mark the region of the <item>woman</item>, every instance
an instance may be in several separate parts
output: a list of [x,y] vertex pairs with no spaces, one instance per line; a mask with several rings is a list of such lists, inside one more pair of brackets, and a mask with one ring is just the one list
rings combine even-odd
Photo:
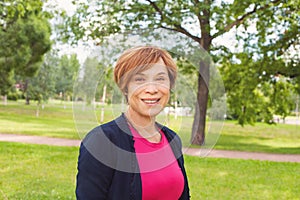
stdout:
[[125,199],[148,200],[152,199],[159,200],[173,200],[178,199],[185,200],[190,198],[187,178],[184,166],[181,148],[181,141],[176,133],[166,127],[161,125],[155,121],[155,117],[161,112],[168,102],[170,95],[170,90],[174,85],[177,73],[177,68],[175,63],[167,51],[154,46],[143,46],[126,50],[120,57],[115,65],[114,74],[115,81],[126,98],[128,105],[128,110],[119,117],[112,121],[97,127],[90,132],[82,142],[79,155],[76,193],[77,199],[91,200],[92,199],[109,199],[118,200]]

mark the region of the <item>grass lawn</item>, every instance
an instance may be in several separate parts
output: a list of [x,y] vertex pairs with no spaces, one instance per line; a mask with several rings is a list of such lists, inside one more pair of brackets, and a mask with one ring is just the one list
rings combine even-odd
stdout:
[[[45,109],[40,109],[39,117],[36,117],[36,105],[34,104],[27,106],[22,102],[11,102],[6,106],[0,104],[0,133],[10,133],[36,135],[55,137],[60,137],[74,139],[82,138],[88,131],[100,123],[100,106],[95,109],[86,107],[84,111],[81,107],[75,107],[73,113],[72,103],[52,102],[45,104]],[[294,125],[281,124],[273,125],[269,125],[262,123],[258,123],[254,126],[248,125],[244,127],[239,126],[233,121],[227,121],[224,123],[208,122],[207,129],[208,134],[206,136],[207,140],[206,145],[213,148],[218,149],[248,151],[258,152],[300,154],[300,125]],[[189,146],[190,135],[193,119],[192,117],[178,117],[175,121],[174,117],[167,118],[161,115],[159,122],[166,124],[177,132],[181,136],[184,146]],[[104,122],[108,121],[119,115],[120,111],[119,106],[105,106]],[[217,128],[221,128],[221,132],[213,133]],[[72,117],[75,112],[75,119]]]
[[254,126],[248,125],[244,127],[239,126],[232,122],[226,122],[223,128],[222,133],[215,148],[218,149],[232,150],[251,151],[259,152],[276,153],[281,153],[300,154],[300,126],[298,125],[278,124],[274,125],[270,125],[262,123],[258,123]]
[[76,167],[76,161],[78,154],[78,148],[74,147],[58,147],[42,145],[34,145],[0,142],[0,188],[0,199],[7,200],[13,199],[17,200],[22,199],[26,200],[63,199],[74,199]]
[[46,104],[44,109],[40,108],[39,117],[36,117],[36,105],[24,105],[24,102],[9,102],[8,106],[0,105],[0,132],[5,133],[27,134],[30,135],[41,135],[53,137],[60,137],[77,139],[78,137],[74,124],[73,117],[72,104],[67,105],[65,110],[63,104]]
[[[236,121],[214,122],[208,122],[207,127],[208,130],[206,134],[206,143],[207,147],[213,147],[214,149],[233,150],[256,152],[276,153],[287,154],[300,154],[300,126],[296,125],[282,124],[270,125],[263,123],[257,123],[253,126],[247,125],[243,127],[238,125]],[[180,136],[185,147],[190,145],[190,135],[193,119],[192,117],[183,117],[174,121],[170,120],[170,125]],[[221,132],[214,133],[213,130],[220,130]]]
[[[299,199],[300,193],[300,163],[282,163],[261,161],[230,159],[202,158],[187,156],[185,158],[185,164],[189,180],[192,200],[207,199],[207,200],[246,199]],[[78,152],[78,147],[58,147],[42,145],[33,145],[14,143],[0,142],[0,199],[20,199],[29,200],[75,199],[74,191],[75,187],[76,167]]]
[[186,156],[185,161],[190,184],[192,199],[210,199],[214,200],[218,199],[222,200],[245,199],[275,199],[273,200],[282,199],[299,199],[300,195],[300,184],[299,180],[300,176],[300,163],[283,163],[264,161],[245,160],[233,159],[225,159],[201,158]]

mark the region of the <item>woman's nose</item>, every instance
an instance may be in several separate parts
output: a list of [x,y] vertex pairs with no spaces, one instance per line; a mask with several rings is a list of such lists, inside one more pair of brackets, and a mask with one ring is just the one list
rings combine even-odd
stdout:
[[153,94],[151,93],[154,93],[158,92],[158,89],[157,84],[156,84],[152,82],[148,83],[145,85],[145,92]]

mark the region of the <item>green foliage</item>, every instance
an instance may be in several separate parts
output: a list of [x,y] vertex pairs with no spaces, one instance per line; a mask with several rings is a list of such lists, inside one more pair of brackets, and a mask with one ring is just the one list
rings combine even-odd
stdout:
[[102,73],[102,71],[100,71],[100,66],[98,60],[95,58],[90,58],[88,57],[85,61],[83,65],[83,77],[78,77],[77,84],[74,89],[76,91],[76,95],[75,96],[82,99],[88,103],[89,104],[91,104],[95,97],[96,87],[97,89],[98,82]]
[[68,95],[70,98],[73,94],[73,87],[80,68],[80,64],[75,53],[70,56],[64,55],[59,58],[58,57],[56,61],[57,63],[56,75],[55,86],[56,94],[61,94],[63,100],[67,100]]
[[2,0],[0,4],[0,9],[1,13],[0,17],[1,19],[0,23],[2,28],[12,23],[18,19],[23,18],[29,15],[34,14],[40,13],[41,9],[43,5],[43,1],[19,0],[14,1],[8,0]]
[[55,90],[55,77],[57,72],[56,71],[55,67],[51,61],[51,54],[47,54],[44,62],[39,70],[37,75],[29,79],[28,80],[27,86],[26,93],[27,98],[31,100],[36,100],[39,104],[43,101],[47,101],[54,94]]
[[19,97],[20,96],[16,93],[8,93],[7,98],[9,100],[17,101]]
[[[295,101],[290,97],[298,93],[299,95],[299,79],[300,73],[299,60],[299,33],[300,25],[299,8],[300,2],[297,0],[293,2],[289,1],[284,2],[278,1],[274,1],[270,5],[265,2],[261,2],[261,7],[265,10],[263,15],[258,15],[254,18],[250,20],[252,28],[255,27],[255,33],[251,30],[249,25],[243,24],[244,30],[240,29],[236,34],[238,42],[243,44],[243,52],[248,55],[246,60],[240,59],[241,53],[226,53],[222,64],[224,68],[228,68],[222,73],[225,77],[225,83],[229,98],[228,99],[232,114],[234,118],[238,118],[240,124],[252,124],[256,121],[264,121],[268,123],[273,123],[273,114],[280,115],[283,119],[293,110]],[[226,59],[230,60],[230,67],[225,67],[228,63]],[[236,65],[236,60],[240,60],[240,65]],[[237,67],[242,69],[239,71],[236,70]],[[248,114],[244,108],[248,109]],[[255,8],[260,10],[260,7]]]
[[14,72],[10,70],[7,70],[8,67],[3,66],[3,68],[1,65],[0,70],[0,74],[2,74],[2,76],[0,76],[0,94],[3,95],[7,94],[9,90],[10,90],[12,86],[15,82],[13,78],[14,76]]
[[174,90],[176,97],[180,103],[179,106],[188,106],[192,108],[195,106],[197,82],[198,76],[198,71],[196,67],[193,64],[186,60],[182,58],[178,58],[177,60],[178,72],[178,77],[176,81],[176,87]]
[[263,121],[269,123],[274,123],[273,115],[277,114],[284,118],[290,113],[293,108],[294,103],[292,98],[291,98],[294,93],[295,87],[287,78],[283,77],[279,78],[279,75],[275,76],[268,74],[267,69],[262,65],[260,60],[256,61],[252,59],[251,53],[246,52],[244,53],[235,54],[232,60],[226,61],[224,58],[224,63],[220,69],[222,74],[227,93],[229,108],[229,117],[238,120],[239,124],[243,125],[248,124],[253,124],[258,121]]
[[13,76],[18,75],[25,78],[34,76],[37,72],[42,63],[43,55],[50,50],[51,45],[50,36],[50,25],[47,20],[46,14],[42,10],[42,1],[23,1],[2,1],[0,5],[0,10],[4,11],[0,14],[0,42],[2,46],[0,50],[0,59],[1,73],[5,78],[1,78],[1,85],[0,90],[1,94],[7,94],[8,90],[12,85],[14,83]]
[[[95,47],[94,52],[95,57],[87,57],[81,69],[81,73],[78,76],[74,86],[75,100],[80,99],[86,101],[89,105],[94,99],[96,102],[107,103],[121,103],[122,99],[122,95],[119,89],[113,80],[113,66],[117,59],[120,53],[126,49],[126,44],[119,44],[118,42],[124,38],[116,36],[115,38],[109,38],[111,40],[102,42],[100,46]],[[116,42],[119,45],[115,45]]]
[[[224,77],[228,94],[228,103],[231,108],[229,115],[238,119],[239,123],[243,125],[248,123],[253,124],[257,121],[264,121],[272,124],[273,114],[280,113],[283,117],[288,113],[290,101],[288,97],[280,98],[271,97],[276,93],[267,91],[259,86],[267,85],[274,89],[270,79],[277,74],[293,79],[293,87],[299,90],[300,80],[300,72],[298,51],[299,41],[299,26],[300,22],[299,13],[300,0],[290,1],[283,1],[278,0],[270,1],[253,0],[249,1],[184,1],[180,0],[172,1],[153,1],[149,0],[143,1],[122,1],[91,1],[87,3],[73,1],[78,7],[77,12],[66,20],[65,38],[76,42],[80,39],[89,40],[105,41],[106,37],[117,33],[128,34],[138,34],[142,29],[150,36],[155,35],[153,30],[160,28],[180,33],[193,40],[196,45],[202,46],[205,50],[214,54],[214,60],[222,62]],[[229,49],[214,43],[213,40],[234,29],[238,48],[243,48],[232,53]],[[188,72],[191,68],[186,65],[182,65],[180,70]],[[177,48],[187,49],[179,43]],[[236,58],[242,63],[235,63]],[[185,91],[179,91],[183,96]],[[280,106],[274,107],[278,102]],[[203,99],[209,98],[202,95]],[[222,60],[224,53],[226,58]],[[193,77],[191,70],[189,74]],[[199,96],[198,103],[201,104]],[[68,34],[71,29],[72,34]],[[276,102],[271,101],[276,98]],[[287,99],[289,103],[284,103]]]

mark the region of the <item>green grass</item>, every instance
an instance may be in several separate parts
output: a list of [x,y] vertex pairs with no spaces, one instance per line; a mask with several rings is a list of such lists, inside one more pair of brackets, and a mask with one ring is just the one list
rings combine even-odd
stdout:
[[300,181],[300,163],[285,163],[262,161],[231,159],[198,158],[196,157],[186,156],[185,160],[187,172],[189,179],[191,190],[192,199],[219,199],[223,200],[242,199],[290,199],[288,200],[299,199],[300,195]]
[[[80,105],[72,110],[72,102],[63,103],[56,101],[45,104],[45,109],[40,109],[40,115],[36,118],[36,105],[24,105],[24,102],[11,102],[6,106],[0,104],[0,133],[9,133],[35,135],[76,139],[82,138],[88,131],[100,123],[100,105],[95,109],[91,107],[84,108]],[[258,123],[254,126],[248,125],[244,127],[239,126],[233,121],[226,121],[224,124],[220,122],[208,122],[207,127],[206,144],[206,148],[210,148],[230,150],[235,150],[257,152],[279,153],[286,154],[300,154],[300,129],[299,125],[289,125],[285,124],[269,125],[262,123]],[[172,115],[168,118],[165,116],[159,116],[158,121],[169,126],[179,134],[183,142],[184,146],[189,146],[193,117],[178,117],[176,120]],[[104,123],[120,115],[120,106],[114,105],[105,107]],[[219,133],[217,128],[222,128]],[[72,117],[75,112],[75,118]],[[64,108],[64,104],[67,106]]]
[[71,105],[67,105],[65,110],[63,104],[46,104],[44,109],[40,108],[39,117],[36,117],[36,105],[26,105],[22,102],[10,102],[8,106],[0,105],[0,132],[5,133],[25,134],[32,135],[41,135],[53,137],[76,138],[78,137],[74,124],[73,117],[73,113],[71,107]]
[[279,124],[273,125],[269,125],[262,123],[258,123],[254,126],[248,125],[244,127],[239,126],[234,123],[230,122],[226,122],[222,131],[222,133],[215,148],[218,149],[234,150],[249,151],[261,152],[276,153],[281,153],[300,154],[300,126],[298,125]]
[[[230,159],[204,158],[185,156],[185,165],[187,172],[191,192],[192,200],[207,199],[207,200],[246,199],[299,199],[300,193],[300,163],[291,163]],[[32,145],[17,143],[0,142],[0,199],[18,199],[30,200],[75,199],[75,192],[76,170],[78,151],[78,147],[58,147],[42,145]]]
[[[89,123],[85,130],[87,131],[100,124],[100,108],[97,108],[96,112],[89,107],[87,107],[85,111],[80,110],[73,112],[72,102],[63,103],[59,101],[55,101],[45,105],[43,110],[40,106],[38,118],[36,115],[37,106],[33,103],[30,105],[26,105],[22,102],[9,102],[9,104],[5,106],[1,104],[0,107],[0,133],[10,133],[19,134],[36,135],[62,138],[77,139],[81,138],[79,132],[85,124],[81,124],[82,122]],[[106,112],[104,118],[106,122],[114,117],[111,112]],[[111,111],[111,109],[109,106],[105,109]],[[74,118],[74,113],[76,113],[76,118]]]
[[[254,152],[279,153],[282,154],[300,154],[300,126],[298,125],[282,124],[270,125],[263,123],[257,123],[253,126],[247,125],[243,127],[238,125],[236,121],[214,122],[209,122],[208,120],[206,139],[206,146],[203,148],[210,148],[228,150],[234,150]],[[190,146],[190,136],[193,119],[192,117],[183,117],[182,119],[178,119],[172,123],[170,123],[171,127],[179,134],[183,142],[184,146]],[[216,130],[220,130],[220,132],[212,132]],[[198,148],[197,146],[191,146]]]
[[35,199],[52,199],[74,199],[76,167],[76,161],[78,153],[78,148],[72,147],[58,147],[42,145],[34,145],[0,142],[0,199],[6,200],[15,199],[17,200],[22,199],[26,199],[30,200]]

